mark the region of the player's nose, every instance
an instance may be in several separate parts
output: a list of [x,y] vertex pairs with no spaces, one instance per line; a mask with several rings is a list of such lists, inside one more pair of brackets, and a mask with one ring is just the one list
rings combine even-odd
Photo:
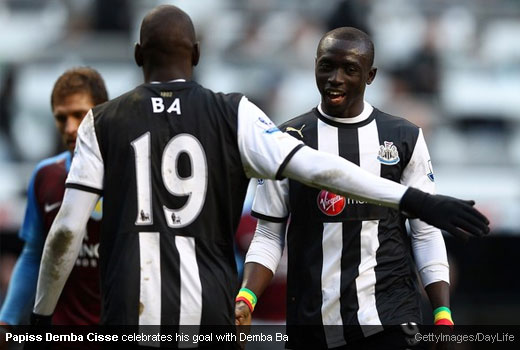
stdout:
[[77,131],[79,126],[79,121],[75,118],[71,116],[67,117],[65,128],[65,133],[69,135],[73,135],[78,132]]
[[328,77],[328,83],[332,85],[338,85],[343,83],[344,79],[341,69],[338,68],[331,71]]

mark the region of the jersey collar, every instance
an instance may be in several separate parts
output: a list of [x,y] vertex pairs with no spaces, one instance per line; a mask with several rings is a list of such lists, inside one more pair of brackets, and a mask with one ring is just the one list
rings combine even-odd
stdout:
[[[185,79],[176,79],[166,82],[167,83],[184,82],[186,82],[186,80]],[[160,84],[164,82],[155,81],[151,81],[150,84]]]
[[360,114],[354,117],[350,118],[341,118],[333,117],[324,113],[320,102],[317,108],[320,114],[327,119],[331,120],[331,121],[343,124],[352,124],[359,123],[368,119],[372,113],[373,111],[373,107],[366,101],[364,101],[364,105],[363,110]]

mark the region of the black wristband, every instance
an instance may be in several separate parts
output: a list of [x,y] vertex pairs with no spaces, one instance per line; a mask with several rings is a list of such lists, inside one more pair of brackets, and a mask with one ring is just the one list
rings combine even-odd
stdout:
[[31,315],[30,324],[36,326],[50,326],[51,324],[52,319],[52,315],[45,316],[43,315],[35,314],[34,311]]

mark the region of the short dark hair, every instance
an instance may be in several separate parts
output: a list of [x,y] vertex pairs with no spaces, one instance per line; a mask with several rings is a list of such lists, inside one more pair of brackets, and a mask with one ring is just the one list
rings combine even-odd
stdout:
[[326,38],[331,38],[353,42],[357,43],[363,47],[365,47],[368,57],[370,66],[372,66],[374,62],[375,51],[373,42],[368,34],[356,28],[352,27],[341,27],[332,30],[326,33],[321,39],[318,45],[317,52],[318,57],[319,55],[322,43]]
[[88,67],[77,67],[68,70],[61,75],[57,80],[54,85],[51,96],[51,107],[53,108],[56,101],[77,93],[87,93],[91,96],[92,102],[96,105],[108,101],[108,95],[103,78],[101,76],[95,69]]

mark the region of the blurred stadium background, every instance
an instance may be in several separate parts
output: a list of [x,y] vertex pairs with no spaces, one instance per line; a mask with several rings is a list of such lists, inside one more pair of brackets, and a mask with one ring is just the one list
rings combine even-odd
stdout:
[[[150,8],[163,3],[177,4],[193,18],[202,46],[202,57],[194,79],[213,90],[244,92],[279,124],[317,105],[320,98],[314,82],[315,49],[322,33],[339,26],[355,26],[368,32],[375,42],[378,73],[376,80],[367,90],[367,100],[384,111],[405,117],[423,128],[429,145],[439,192],[465,198],[473,198],[492,221],[492,232],[488,238],[463,244],[446,236],[452,267],[452,307],[457,324],[520,324],[520,284],[517,273],[520,242],[520,112],[520,2],[516,0],[391,0],[195,0],[163,1],[151,0],[0,0],[0,304],[6,289],[11,270],[22,245],[16,235],[23,218],[29,177],[37,162],[62,150],[50,109],[50,94],[54,81],[66,69],[79,65],[91,65],[104,76],[111,97],[115,97],[142,82],[141,72],[133,62],[133,45],[138,39],[138,30],[142,17]],[[242,227],[246,236],[251,234],[253,223]]]

